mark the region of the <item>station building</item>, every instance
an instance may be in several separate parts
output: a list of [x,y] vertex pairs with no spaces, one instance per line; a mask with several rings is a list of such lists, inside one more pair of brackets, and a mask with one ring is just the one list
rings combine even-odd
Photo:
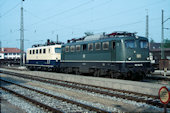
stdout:
[[2,60],[15,59],[20,59],[20,49],[16,48],[0,48],[0,59]]

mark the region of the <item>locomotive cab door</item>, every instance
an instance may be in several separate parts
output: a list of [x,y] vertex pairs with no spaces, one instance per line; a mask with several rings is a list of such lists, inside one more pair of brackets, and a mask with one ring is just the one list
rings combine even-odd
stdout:
[[111,41],[111,61],[115,61],[116,59],[116,42],[115,41]]

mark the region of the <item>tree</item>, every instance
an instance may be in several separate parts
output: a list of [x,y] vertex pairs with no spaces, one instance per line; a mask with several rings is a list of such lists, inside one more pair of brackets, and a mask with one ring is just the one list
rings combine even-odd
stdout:
[[164,41],[164,47],[166,48],[170,48],[170,41],[167,37]]
[[154,43],[156,42],[152,39],[154,38],[151,38],[150,43]]

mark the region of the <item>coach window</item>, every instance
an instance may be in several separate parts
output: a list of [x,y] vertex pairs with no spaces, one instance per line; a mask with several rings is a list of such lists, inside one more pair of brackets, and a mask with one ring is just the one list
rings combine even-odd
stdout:
[[35,50],[33,50],[33,54],[35,54]]
[[74,52],[75,50],[75,46],[71,46],[70,48],[71,52]]
[[100,43],[95,43],[95,48],[96,50],[100,50],[101,48],[101,43],[99,42]]
[[87,44],[83,44],[82,47],[83,51],[87,50]]
[[80,45],[76,45],[76,51],[80,51]]
[[55,48],[55,53],[61,53],[61,48]]
[[30,51],[30,54],[32,54],[30,49],[29,53]]
[[42,53],[42,49],[40,49],[39,53],[41,54]]
[[46,53],[46,49],[43,49],[43,53],[45,54]]
[[69,46],[66,46],[65,48],[65,52],[69,52]]
[[112,47],[114,50],[115,46],[115,42],[112,42]]
[[88,49],[89,51],[93,51],[93,43],[89,43],[91,44],[88,44]]
[[103,46],[102,44],[103,48],[103,50],[108,50],[109,48],[109,42],[103,42]]

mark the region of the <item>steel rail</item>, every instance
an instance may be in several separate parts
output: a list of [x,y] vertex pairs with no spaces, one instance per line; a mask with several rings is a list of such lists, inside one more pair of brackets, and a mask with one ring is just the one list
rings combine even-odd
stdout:
[[[55,84],[53,85],[58,85],[70,88],[74,88],[79,90],[83,90],[91,92],[94,92],[99,94],[106,95],[113,97],[121,98],[123,99],[132,100],[138,102],[143,102],[147,104],[148,104],[162,108],[165,106],[159,102],[159,100],[158,96],[156,96],[144,94],[139,93],[135,92],[121,90],[108,88],[103,87],[95,86],[84,84],[77,83],[73,82],[64,81],[55,79],[47,78],[43,77],[35,76],[24,74],[11,72],[3,71],[0,70],[0,72],[2,72],[8,74],[12,74],[12,75],[26,78],[42,82],[46,83]],[[61,83],[57,83],[56,81],[60,81],[70,83],[82,85],[98,88],[111,90],[112,91],[116,91],[124,93],[133,94],[139,96],[137,97],[125,95],[116,94],[107,92],[108,91],[103,91],[94,89],[90,89],[85,87],[75,86],[68,84]],[[148,100],[147,98],[147,100],[141,97],[141,96],[145,96],[151,98],[152,98],[152,100]],[[170,106],[168,103],[167,107],[170,108]],[[53,80],[54,81],[49,81],[49,80]],[[45,80],[42,80],[43,78]],[[40,79],[41,77],[42,79]]]
[[21,85],[15,83],[5,80],[0,79],[1,81],[11,84],[24,88],[38,93],[51,97],[56,99],[59,100],[69,103],[74,104],[81,107],[89,110],[90,111],[94,111],[104,113],[110,112],[108,111],[94,107],[89,105],[83,104],[79,102],[78,102],[68,99],[58,96],[54,95],[44,92],[31,88]]

